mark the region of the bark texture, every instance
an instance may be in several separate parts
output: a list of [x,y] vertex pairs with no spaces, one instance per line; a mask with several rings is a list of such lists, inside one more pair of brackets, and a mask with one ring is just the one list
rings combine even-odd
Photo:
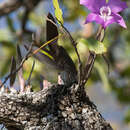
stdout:
[[19,129],[17,130],[112,130],[112,128],[109,123],[108,124],[98,111],[95,105],[89,99],[83,87],[78,87],[78,85],[73,85],[69,87],[62,85],[53,85],[52,87],[41,90],[43,91],[26,93],[14,94],[10,94],[4,93],[0,94],[0,123],[2,123],[10,130],[13,128],[13,130]]

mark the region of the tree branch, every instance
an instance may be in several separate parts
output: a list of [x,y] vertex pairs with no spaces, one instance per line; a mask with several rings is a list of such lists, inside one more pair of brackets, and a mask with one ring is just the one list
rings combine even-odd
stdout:
[[89,54],[89,56],[85,67],[84,72],[83,80],[81,84],[83,86],[84,86],[89,78],[94,64],[96,57],[96,53],[90,51]]
[[0,17],[5,16],[3,15],[7,15],[12,12],[16,10],[22,6],[24,6],[28,8],[31,8],[36,6],[41,0],[7,0],[9,1],[5,1],[0,4]]
[[0,17],[8,14],[17,9],[21,6],[22,6],[23,2],[23,0],[7,0],[9,1],[2,2],[0,5]]
[[52,130],[84,130],[112,130],[111,126],[104,119],[98,111],[96,107],[89,99],[84,89],[79,89],[79,91],[74,91],[77,87],[76,85],[72,85],[71,88],[63,85],[55,85],[51,87],[41,90],[43,91],[27,93],[19,94],[15,94],[11,95],[11,94],[2,93],[0,96],[0,123],[3,123],[7,128],[10,127],[18,128],[20,130],[27,129]]

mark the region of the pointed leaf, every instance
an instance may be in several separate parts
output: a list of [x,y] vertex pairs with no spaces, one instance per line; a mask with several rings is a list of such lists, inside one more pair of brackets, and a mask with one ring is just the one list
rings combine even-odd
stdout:
[[53,0],[53,5],[55,9],[55,15],[58,20],[59,21],[63,24],[64,21],[63,20],[62,14],[63,14],[62,10],[60,9],[58,0]]
[[10,75],[11,73],[10,81],[10,85],[11,87],[14,83],[16,78],[16,73],[13,74],[13,73],[16,69],[16,61],[14,57],[14,55],[11,60],[11,64]]
[[57,35],[58,37],[58,30],[56,24],[55,26],[56,22],[54,18],[51,13],[48,13],[47,18],[48,18],[46,22],[46,33],[47,41],[48,41],[56,37]]
[[20,48],[18,44],[17,45],[17,60],[18,64],[20,64],[22,60],[22,57]]
[[[54,24],[56,24],[55,20],[51,14],[50,12],[47,17],[48,19],[46,22],[46,33],[47,41],[48,41],[58,36],[58,30],[56,25]],[[53,56],[58,53],[57,50],[58,52],[57,40],[59,39],[54,40],[51,44],[48,45],[51,53]]]
[[33,70],[34,70],[35,62],[34,60],[33,63],[28,79],[26,81],[26,88],[29,84],[30,85],[31,78]]

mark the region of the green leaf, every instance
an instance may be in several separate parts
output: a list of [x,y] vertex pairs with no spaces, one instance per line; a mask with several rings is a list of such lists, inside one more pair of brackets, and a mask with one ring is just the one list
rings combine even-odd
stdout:
[[40,16],[33,12],[31,12],[29,16],[29,18],[33,24],[34,25],[38,26],[36,25],[42,25],[43,23],[43,16]]
[[130,123],[130,107],[125,114],[125,121],[126,123]]
[[101,63],[100,63],[96,61],[94,65],[94,66],[97,70],[101,78],[104,85],[106,91],[109,91],[110,90],[110,86],[109,83],[108,78],[104,70],[104,68]]
[[98,41],[93,38],[94,39],[91,38],[89,39],[85,40],[87,39],[80,39],[79,42],[84,44],[87,45],[87,46],[90,51],[94,51],[96,54],[102,54],[108,51],[107,50],[107,49],[103,43]]
[[3,62],[0,64],[1,65],[0,68],[1,66],[0,71],[0,77],[2,77],[6,74],[7,74],[9,68],[10,62],[10,57],[8,58]]
[[59,4],[58,0],[53,0],[53,5],[55,9],[55,15],[59,22],[60,21],[63,25],[64,20],[63,22],[63,16],[62,18],[63,13],[59,6]]
[[45,51],[41,49],[40,52],[47,56],[51,59],[53,60],[53,58],[50,54]]
[[16,48],[17,52],[17,63],[20,64],[22,60],[22,57],[20,48],[18,44],[17,45],[17,50]]

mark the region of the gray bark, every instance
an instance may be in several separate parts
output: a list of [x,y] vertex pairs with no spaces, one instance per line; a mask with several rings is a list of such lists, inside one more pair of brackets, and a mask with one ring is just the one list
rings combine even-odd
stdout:
[[18,129],[19,130],[112,130],[112,128],[109,123],[108,124],[99,112],[98,113],[97,107],[93,104],[95,103],[91,102],[85,91],[83,87],[78,87],[78,85],[73,85],[69,87],[62,85],[54,85],[51,87],[38,92],[22,93],[9,94],[5,93],[0,94],[0,123],[3,123],[9,130],[13,129],[14,130]]

